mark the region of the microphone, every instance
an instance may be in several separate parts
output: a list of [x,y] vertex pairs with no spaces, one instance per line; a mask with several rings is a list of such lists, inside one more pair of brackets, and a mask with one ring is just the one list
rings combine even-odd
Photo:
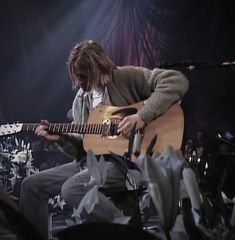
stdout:
[[198,66],[210,66],[210,63],[206,61],[198,61],[184,60],[186,61],[172,62],[167,62],[163,61],[159,66],[159,68],[163,68],[167,69],[172,68],[184,67],[188,69],[188,70],[192,70],[196,68]]
[[171,69],[183,67],[189,70],[203,69],[216,68],[233,67],[235,65],[235,61],[223,61],[222,63],[216,64],[211,64],[210,62],[206,61],[197,61],[185,60],[187,61],[171,62],[172,63],[163,61],[159,66],[159,68]]

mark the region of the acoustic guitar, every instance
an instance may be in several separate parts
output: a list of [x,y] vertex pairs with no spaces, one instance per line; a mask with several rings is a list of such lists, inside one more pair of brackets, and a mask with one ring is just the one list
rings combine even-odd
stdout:
[[[144,105],[144,101],[124,107],[119,107],[102,105],[95,108],[93,110],[89,116],[88,122],[83,124],[59,123],[48,123],[48,132],[57,134],[68,133],[73,133],[84,134],[83,142],[84,148],[86,151],[90,149],[96,154],[107,154],[111,152],[121,155],[127,150],[129,142],[129,138],[117,133],[118,124],[125,116],[134,114]],[[178,103],[175,103],[163,114],[153,120],[138,132],[140,148],[139,150],[140,154],[145,154],[146,150],[154,136],[157,134],[157,141],[153,149],[154,154],[162,152],[167,145],[171,145],[176,150],[180,149],[183,137],[184,121],[183,111]],[[33,131],[42,123],[18,123],[14,124],[10,124],[0,125],[0,136],[3,136],[11,134],[15,134],[22,131]]]

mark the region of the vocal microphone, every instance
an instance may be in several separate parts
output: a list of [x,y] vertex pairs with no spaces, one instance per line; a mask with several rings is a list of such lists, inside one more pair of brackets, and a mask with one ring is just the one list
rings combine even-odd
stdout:
[[180,67],[183,67],[187,69],[188,70],[203,69],[214,68],[218,68],[231,67],[235,66],[235,61],[223,61],[222,63],[216,64],[211,64],[210,62],[206,61],[197,61],[185,60],[187,61],[171,62],[171,63],[163,61],[159,66],[159,68],[172,69]]
[[197,66],[209,66],[210,64],[209,62],[205,61],[198,61],[184,60],[186,61],[172,62],[167,62],[163,61],[159,66],[159,68],[164,68],[166,69],[180,67],[184,67],[188,69],[188,70],[192,70]]

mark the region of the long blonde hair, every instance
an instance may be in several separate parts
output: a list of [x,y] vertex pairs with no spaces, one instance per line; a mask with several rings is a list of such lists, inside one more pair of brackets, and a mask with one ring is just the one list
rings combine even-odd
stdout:
[[[93,41],[89,40],[76,44],[71,51],[68,60],[68,67],[71,81],[73,86],[76,87],[76,82],[75,77],[79,78],[81,75],[85,77],[88,89],[91,89],[97,86],[97,84],[102,83],[101,79],[103,75],[104,76],[111,76],[112,70],[116,68],[116,66],[107,56],[101,46],[97,43]],[[97,74],[97,70],[98,70],[100,74]]]

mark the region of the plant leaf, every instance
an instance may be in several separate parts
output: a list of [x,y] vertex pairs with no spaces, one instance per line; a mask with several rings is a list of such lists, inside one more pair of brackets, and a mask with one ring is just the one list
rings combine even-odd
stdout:
[[87,155],[87,166],[90,173],[94,179],[98,186],[103,186],[105,183],[107,175],[107,165],[105,161],[104,160],[103,156],[100,157],[100,161],[98,162],[96,157],[94,154],[91,150],[88,150]]
[[183,161],[179,160],[175,153],[174,149],[170,146],[167,146],[164,151],[161,155],[154,158],[149,157],[151,156],[146,156],[145,165],[145,170],[148,182],[151,197],[155,206],[158,211],[161,222],[163,226],[164,230],[168,232],[174,224],[178,211],[178,205],[180,194],[179,195],[180,183],[180,178],[181,170],[183,165]]
[[183,173],[183,180],[188,193],[191,201],[192,207],[194,209],[199,211],[202,203],[202,199],[201,199],[199,187],[196,178],[195,174],[191,168],[187,167],[186,166],[183,170],[182,175]]

